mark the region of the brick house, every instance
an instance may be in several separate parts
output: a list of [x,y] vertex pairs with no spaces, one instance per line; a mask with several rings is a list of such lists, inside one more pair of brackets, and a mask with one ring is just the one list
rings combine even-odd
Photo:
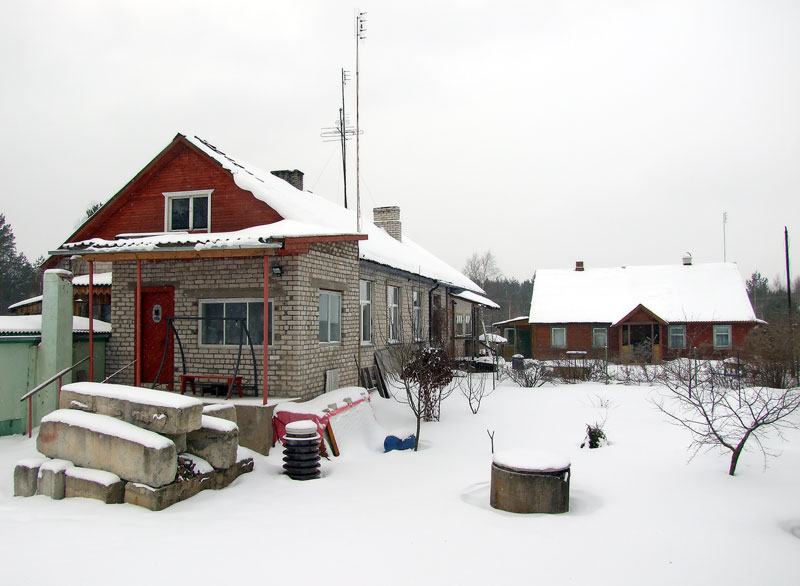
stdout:
[[454,326],[459,315],[475,320],[481,306],[494,305],[474,282],[403,236],[398,207],[376,208],[374,222],[365,221],[358,232],[355,213],[302,190],[301,171],[264,172],[237,160],[199,138],[180,135],[72,235],[47,262],[78,272],[112,271],[111,316],[113,334],[107,348],[107,370],[112,373],[133,363],[113,380],[124,384],[174,386],[182,373],[228,376],[234,371],[258,393],[308,399],[332,387],[358,384],[357,366],[373,362],[375,351],[396,340],[431,340],[435,332],[454,354],[466,352],[473,336]]
[[585,269],[582,262],[576,263],[575,270],[536,270],[529,316],[494,324],[515,340],[515,350],[526,356],[541,359],[565,358],[568,352],[585,352],[588,357],[599,358],[607,356],[612,360],[624,362],[639,361],[655,363],[680,356],[695,355],[705,358],[731,356],[742,347],[748,334],[759,322],[754,313],[736,265],[731,263],[693,264],[687,257],[682,265],[649,266]]

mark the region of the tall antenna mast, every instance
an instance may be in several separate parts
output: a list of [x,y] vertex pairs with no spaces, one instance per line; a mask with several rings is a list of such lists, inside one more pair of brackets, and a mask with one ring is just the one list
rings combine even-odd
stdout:
[[339,115],[334,127],[324,128],[320,135],[324,142],[339,141],[342,154],[343,180],[344,186],[344,207],[348,208],[347,196],[346,153],[346,142],[355,132],[352,128],[348,126],[348,121],[345,112],[345,85],[349,78],[347,70],[341,69],[341,76],[342,98],[342,105],[339,109]]
[[727,212],[723,212],[723,262],[727,262],[726,251],[726,232],[727,216]]
[[358,12],[356,19],[356,188],[357,214],[357,232],[361,232],[361,227],[362,223],[361,218],[360,191],[360,153],[359,138],[360,134],[359,115],[359,47],[360,41],[366,38],[366,30],[365,26],[366,18],[366,12]]

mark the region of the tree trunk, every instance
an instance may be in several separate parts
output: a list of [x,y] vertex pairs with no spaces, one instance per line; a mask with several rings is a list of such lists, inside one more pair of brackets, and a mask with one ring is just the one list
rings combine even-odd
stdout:
[[749,430],[743,437],[736,447],[732,450],[732,454],[731,461],[729,469],[729,475],[733,476],[740,456],[743,450],[745,443],[749,437],[751,432]]

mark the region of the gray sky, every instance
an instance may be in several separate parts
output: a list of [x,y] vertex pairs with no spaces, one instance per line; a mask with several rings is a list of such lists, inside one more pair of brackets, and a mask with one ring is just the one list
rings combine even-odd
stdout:
[[[722,213],[728,211],[727,254],[746,279],[756,268],[770,279],[784,274],[783,227],[796,244],[800,236],[800,2],[769,0],[670,0],[430,2],[361,2],[358,8],[367,11],[367,39],[361,43],[362,210],[370,219],[372,206],[400,205],[405,233],[458,269],[472,252],[492,249],[505,276],[528,279],[536,268],[570,268],[580,259],[587,267],[677,263],[687,250],[701,263],[723,260]],[[13,227],[19,249],[32,259],[56,247],[74,230],[88,204],[110,198],[180,132],[195,134],[263,169],[301,168],[307,188],[329,199],[342,201],[339,145],[320,140],[321,128],[333,126],[341,102],[340,69],[355,70],[354,5],[333,0],[278,2],[136,1],[0,1],[0,63],[1,171],[5,189],[0,210]],[[354,123],[355,79],[347,87],[348,106]],[[799,268],[800,245],[790,250]]]

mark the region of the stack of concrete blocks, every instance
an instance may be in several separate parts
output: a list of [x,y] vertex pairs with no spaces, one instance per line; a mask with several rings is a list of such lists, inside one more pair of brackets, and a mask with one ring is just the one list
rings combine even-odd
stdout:
[[235,407],[231,405],[205,407],[196,399],[165,392],[124,386],[94,383],[76,383],[62,387],[59,409],[42,419],[36,447],[47,458],[26,460],[18,463],[14,475],[15,496],[46,494],[55,499],[77,496],[96,498],[107,503],[131,503],[153,510],[160,510],[205,490],[225,488],[239,476],[253,470],[253,459],[239,449]]

